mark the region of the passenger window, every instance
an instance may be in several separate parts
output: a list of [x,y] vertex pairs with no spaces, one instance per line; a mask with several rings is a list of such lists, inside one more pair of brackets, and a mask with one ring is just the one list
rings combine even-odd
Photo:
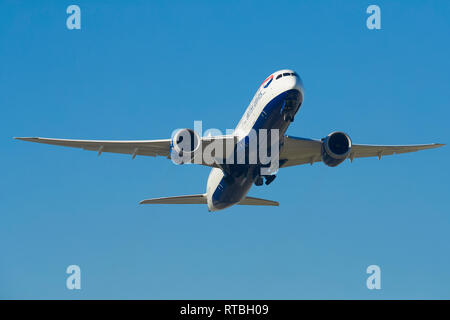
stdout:
[[289,73],[283,73],[283,76],[289,76],[291,74]]
[[277,80],[282,77],[282,74],[280,74],[276,77],[276,81]]

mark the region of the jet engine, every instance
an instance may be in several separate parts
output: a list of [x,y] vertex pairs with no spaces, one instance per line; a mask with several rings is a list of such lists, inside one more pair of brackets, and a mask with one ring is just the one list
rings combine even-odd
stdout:
[[178,164],[189,163],[193,161],[195,153],[199,150],[201,143],[201,138],[198,133],[191,129],[179,129],[175,134],[172,139],[171,144],[171,156],[172,160]]
[[322,160],[327,166],[334,167],[341,163],[347,158],[350,153],[352,146],[351,140],[349,136],[343,132],[333,132],[326,137],[322,139]]

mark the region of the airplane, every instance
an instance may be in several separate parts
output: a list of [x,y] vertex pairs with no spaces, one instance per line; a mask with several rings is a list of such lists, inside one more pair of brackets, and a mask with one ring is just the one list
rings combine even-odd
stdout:
[[[373,145],[353,144],[349,136],[343,132],[333,132],[321,139],[308,139],[284,135],[304,101],[304,86],[300,77],[294,70],[284,69],[273,73],[263,81],[233,133],[229,135],[200,137],[198,133],[191,129],[180,129],[171,139],[122,141],[104,140],[78,140],[32,137],[18,137],[14,139],[47,144],[78,148],[86,150],[97,151],[99,155],[103,152],[130,154],[133,159],[137,156],[163,156],[170,159],[178,156],[192,160],[197,153],[212,143],[220,143],[233,146],[221,157],[234,157],[239,150],[244,150],[244,158],[248,159],[250,155],[248,139],[250,131],[278,130],[278,140],[270,142],[268,149],[278,151],[277,169],[293,166],[321,162],[330,167],[336,167],[348,158],[352,163],[355,158],[376,157],[412,152],[444,146],[444,144],[394,145]],[[218,211],[236,205],[278,206],[279,202],[247,196],[252,185],[269,185],[275,178],[278,171],[261,174],[263,165],[259,159],[254,164],[246,160],[242,163],[219,161],[220,153],[214,153],[213,160],[208,162],[201,159],[199,163],[212,168],[207,181],[206,193],[189,195],[148,199],[141,201],[140,204],[206,204],[210,212]],[[183,138],[185,143],[188,139],[189,144],[183,144]]]

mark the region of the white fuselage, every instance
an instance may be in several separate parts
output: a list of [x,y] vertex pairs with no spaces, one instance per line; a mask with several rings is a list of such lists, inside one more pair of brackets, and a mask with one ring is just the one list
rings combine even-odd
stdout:
[[[290,123],[290,121],[284,121],[283,116],[278,105],[277,96],[280,102],[284,94],[293,92],[297,92],[301,95],[300,105],[303,100],[303,85],[300,77],[291,70],[281,70],[272,74],[262,83],[235,129],[234,135],[240,140],[246,137],[252,129],[258,130],[263,124],[269,129],[280,129],[280,140]],[[210,173],[207,183],[207,194],[208,210],[213,211],[223,209],[239,202],[246,196],[253,183],[253,176],[249,175],[244,175],[243,179],[238,179],[232,183],[224,183],[224,172],[218,168],[213,168]],[[226,188],[232,189],[233,196],[226,197],[226,201],[213,198],[219,193],[223,193]],[[283,74],[289,74],[284,77]],[[281,74],[280,78],[276,79]]]

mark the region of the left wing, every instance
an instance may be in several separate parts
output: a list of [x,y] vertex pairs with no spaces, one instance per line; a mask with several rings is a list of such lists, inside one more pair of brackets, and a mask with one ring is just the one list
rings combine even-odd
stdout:
[[102,140],[82,140],[62,139],[31,137],[16,137],[15,139],[32,142],[69,147],[80,148],[86,150],[97,151],[99,155],[103,152],[119,153],[124,154],[131,154],[133,158],[137,155],[154,156],[163,156],[170,157],[170,149],[171,139],[155,140],[136,140],[124,141]]
[[[93,151],[97,151],[99,155],[104,152],[124,154],[131,154],[133,159],[138,155],[149,156],[162,156],[170,158],[170,153],[171,139],[151,140],[116,140],[83,140],[63,139],[32,137],[16,137],[15,139],[26,141],[53,145],[78,148]],[[234,136],[210,136],[201,138],[201,146],[204,148],[214,141],[219,141],[224,144],[227,144],[227,141],[232,140],[236,141]],[[214,164],[210,164],[202,163],[203,165],[214,166]]]
[[[280,168],[310,163],[311,164],[321,161],[321,154],[322,142],[318,140],[286,136],[284,140],[284,144],[280,153]],[[348,157],[351,161],[355,158],[373,157],[377,156],[380,160],[382,156],[404,153],[412,152],[444,146],[444,144],[435,144],[407,145],[364,145],[352,144],[351,152]]]

